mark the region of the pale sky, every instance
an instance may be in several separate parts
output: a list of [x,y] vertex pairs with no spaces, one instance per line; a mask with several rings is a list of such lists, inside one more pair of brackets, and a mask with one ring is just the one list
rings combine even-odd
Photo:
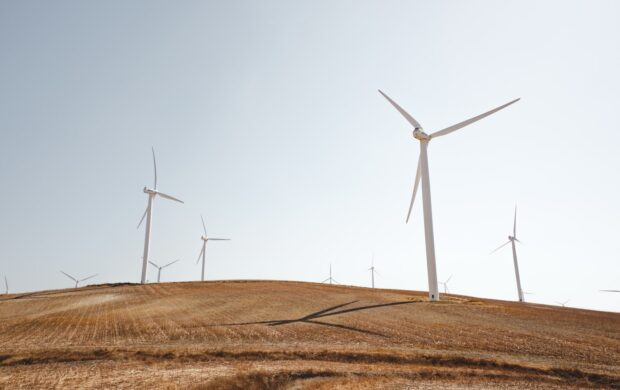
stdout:
[[[435,1],[326,1],[104,1],[2,1],[0,10],[0,276],[7,275],[12,293],[72,286],[60,269],[81,278],[98,272],[92,283],[139,281],[144,231],[135,229],[148,200],[141,188],[153,182],[150,147],[156,147],[160,190],[185,200],[184,205],[160,199],[155,204],[151,258],[156,262],[181,261],[162,272],[162,281],[198,280],[201,272],[196,260],[201,247],[200,213],[204,214],[209,234],[233,238],[230,242],[208,244],[207,278],[322,281],[333,263],[334,278],[344,284],[369,286],[371,255],[374,251],[378,287],[428,290],[421,201],[418,197],[410,224],[404,224],[419,151],[407,122],[376,92],[380,87],[413,115],[429,131],[438,130],[521,96],[522,101],[481,121],[430,143],[429,159],[439,280],[453,276],[448,288],[454,293],[510,300],[517,296],[510,248],[488,256],[511,233],[513,206],[518,203],[519,263],[527,301],[545,303],[568,300],[571,306],[620,312],[620,294],[601,293],[599,289],[620,289],[620,178],[620,73],[620,3],[612,1]],[[156,268],[149,268],[149,280],[156,280]]]

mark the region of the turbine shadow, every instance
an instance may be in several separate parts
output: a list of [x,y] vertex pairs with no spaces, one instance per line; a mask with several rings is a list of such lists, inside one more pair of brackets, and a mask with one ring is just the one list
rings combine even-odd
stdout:
[[280,326],[295,323],[306,323],[332,327],[384,337],[388,337],[383,334],[350,326],[319,321],[316,319],[354,312],[373,309],[377,308],[393,306],[416,303],[415,301],[401,301],[381,304],[369,305],[340,310],[336,310],[358,302],[357,300],[342,304],[341,304],[317,311],[297,319],[286,319],[248,322],[238,323],[218,324],[210,326],[231,326],[254,325]]

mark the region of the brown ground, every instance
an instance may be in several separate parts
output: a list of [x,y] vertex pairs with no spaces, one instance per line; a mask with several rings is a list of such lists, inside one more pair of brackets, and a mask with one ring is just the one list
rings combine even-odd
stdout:
[[213,388],[263,389],[267,388],[352,389],[469,388],[562,388],[573,387],[620,388],[620,314],[479,299],[451,295],[437,303],[428,303],[423,293],[395,290],[384,290],[294,282],[232,281],[222,282],[90,286],[85,288],[0,296],[0,388],[132,388],[198,389]]

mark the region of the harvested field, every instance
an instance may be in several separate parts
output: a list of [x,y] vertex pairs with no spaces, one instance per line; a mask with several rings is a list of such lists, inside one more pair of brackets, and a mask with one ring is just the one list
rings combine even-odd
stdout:
[[150,388],[183,389],[229,388],[234,389],[301,388],[317,389],[436,388],[620,388],[620,314],[480,299],[448,294],[442,302],[428,303],[425,293],[291,282],[247,281],[104,285],[0,297],[0,388]]

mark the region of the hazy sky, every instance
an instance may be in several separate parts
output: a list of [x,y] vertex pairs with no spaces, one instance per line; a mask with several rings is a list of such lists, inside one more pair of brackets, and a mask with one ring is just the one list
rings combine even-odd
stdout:
[[[519,205],[518,235],[523,244],[518,249],[523,287],[528,301],[547,303],[570,300],[569,306],[620,311],[620,294],[604,294],[598,289],[620,289],[620,175],[620,23],[620,3],[612,1],[436,1],[326,1],[104,1],[1,1],[0,10],[0,275],[7,275],[12,292],[68,287],[72,284],[59,270],[81,277],[99,273],[93,283],[139,281],[144,231],[135,229],[148,200],[141,188],[153,182],[150,146],[156,147],[160,190],[185,200],[184,205],[160,199],[155,204],[151,258],[156,262],[182,261],[163,271],[162,281],[197,280],[201,272],[196,260],[201,248],[201,212],[210,234],[231,237],[233,241],[209,244],[207,258],[208,279],[276,279],[322,281],[333,263],[334,279],[346,284],[370,285],[370,256],[374,250],[378,287],[428,290],[421,202],[416,203],[409,225],[404,223],[419,151],[407,122],[376,92],[381,88],[410,112],[429,131],[438,130],[521,96],[522,101],[480,122],[430,143],[429,158],[439,280],[453,276],[449,286],[454,293],[513,300],[517,296],[510,248],[488,256],[511,232],[513,207]],[[149,280],[156,280],[156,269],[149,268]]]

